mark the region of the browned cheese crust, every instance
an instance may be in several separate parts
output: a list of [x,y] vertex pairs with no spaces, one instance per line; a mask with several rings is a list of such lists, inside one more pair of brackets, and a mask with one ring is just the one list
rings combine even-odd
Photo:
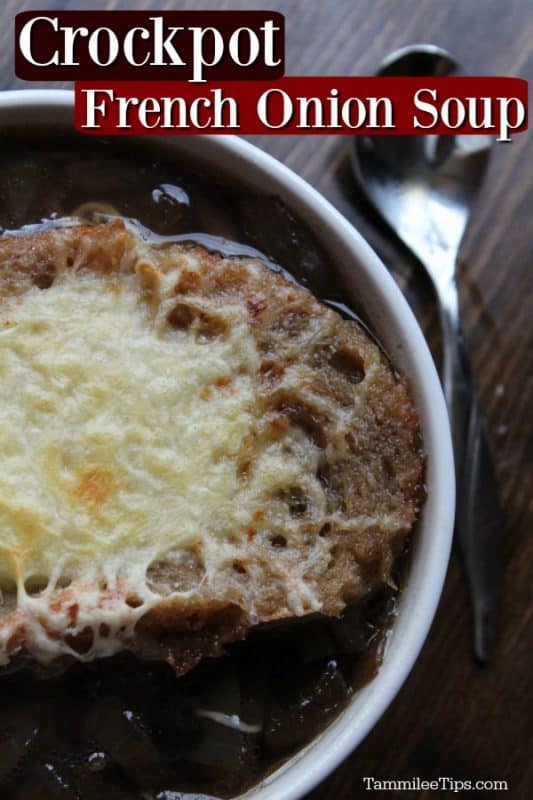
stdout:
[[[205,655],[217,655],[226,642],[243,637],[252,625],[294,616],[294,603],[289,601],[286,582],[280,579],[282,565],[286,573],[291,564],[308,564],[304,577],[323,614],[338,615],[347,603],[363,601],[376,587],[392,583],[391,571],[418,516],[424,497],[424,461],[418,421],[406,380],[397,376],[376,344],[358,326],[319,302],[310,292],[251,258],[224,258],[193,244],[148,245],[119,221],[102,225],[57,228],[29,235],[0,238],[0,298],[23,294],[33,285],[46,292],[61,270],[92,270],[120,281],[120,274],[136,272],[143,297],[162,324],[186,331],[205,345],[227,334],[228,306],[244,309],[261,360],[256,379],[259,408],[258,423],[243,443],[237,469],[243,485],[251,478],[256,450],[267,440],[282,442],[295,427],[320,451],[317,474],[324,500],[320,511],[298,487],[288,486],[271,501],[282,505],[291,521],[290,531],[268,526],[269,510],[267,506],[246,533],[246,544],[231,564],[222,566],[210,581],[206,581],[201,545],[175,553],[172,559],[151,564],[147,576],[148,586],[161,595],[161,601],[138,620],[134,634],[122,645],[145,655],[168,660],[180,674],[193,666]],[[0,610],[0,626],[17,614],[16,596],[5,591]],[[24,653],[24,621],[14,631],[8,650]],[[82,653],[88,649],[82,633],[69,634],[72,648]],[[56,603],[73,602],[72,588],[56,589]],[[317,610],[302,597],[300,614]],[[171,285],[163,277],[173,274]]]

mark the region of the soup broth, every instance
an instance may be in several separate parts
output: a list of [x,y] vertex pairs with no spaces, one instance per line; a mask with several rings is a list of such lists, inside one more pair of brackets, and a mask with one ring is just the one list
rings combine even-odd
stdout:
[[[225,658],[207,660],[178,680],[168,665],[141,661],[126,654],[88,665],[76,664],[57,674],[22,665],[0,675],[0,795],[15,800],[77,798],[84,800],[155,798],[162,800],[190,796],[233,797],[253,785],[319,733],[345,706],[354,693],[375,675],[394,608],[395,592],[385,589],[361,607],[348,609],[339,619],[310,618],[256,630],[243,642],[228,646]],[[345,296],[333,265],[307,227],[276,197],[258,194],[203,165],[168,157],[153,147],[144,150],[129,143],[84,138],[43,130],[38,137],[16,130],[0,135],[0,232],[21,230],[24,226],[57,224],[64,216],[95,220],[118,214],[136,221],[146,236],[194,238],[214,250],[236,254],[252,247],[274,269],[282,268],[325,301],[343,305]],[[343,313],[358,318],[344,304]]]

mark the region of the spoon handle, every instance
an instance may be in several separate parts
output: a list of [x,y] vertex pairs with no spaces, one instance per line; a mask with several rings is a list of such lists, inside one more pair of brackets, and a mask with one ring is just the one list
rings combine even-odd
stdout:
[[499,503],[496,481],[485,428],[469,364],[459,320],[456,284],[448,288],[446,302],[441,305],[444,354],[443,384],[451,422],[457,477],[457,501],[456,534],[461,548],[464,568],[469,588],[473,621],[473,648],[476,659],[481,662],[487,662],[493,644],[496,618],[500,603],[503,568],[502,553],[503,517]]

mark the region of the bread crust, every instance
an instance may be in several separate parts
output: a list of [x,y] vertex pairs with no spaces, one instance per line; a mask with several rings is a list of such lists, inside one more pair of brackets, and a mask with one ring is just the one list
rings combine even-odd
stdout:
[[[310,498],[302,486],[283,486],[257,514],[257,524],[242,533],[233,562],[208,573],[203,545],[182,549],[149,566],[146,578],[150,591],[159,598],[123,637],[121,647],[170,662],[180,675],[206,655],[219,655],[225,643],[245,636],[250,626],[314,612],[337,616],[347,603],[363,601],[376,587],[393,583],[392,570],[424,502],[424,456],[417,414],[411,399],[407,380],[399,376],[370,337],[357,325],[318,301],[310,292],[252,258],[225,258],[192,243],[149,244],[118,220],[104,225],[60,227],[28,235],[6,236],[0,240],[0,307],[5,298],[24,295],[33,285],[45,292],[64,271],[92,271],[113,281],[135,273],[141,299],[150,307],[154,326],[183,331],[205,344],[226,334],[233,312],[244,315],[260,359],[255,381],[258,411],[257,423],[243,442],[237,468],[243,485],[251,480],[258,453],[271,442],[282,448],[295,438],[312,445],[317,465],[312,476],[318,495]],[[0,607],[0,647],[9,658],[32,652],[27,623],[17,604],[16,594],[5,587]],[[94,655],[74,621],[63,633],[67,655],[88,661]],[[76,587],[55,588],[51,601],[69,608],[76,604]],[[211,391],[224,391],[222,384]]]

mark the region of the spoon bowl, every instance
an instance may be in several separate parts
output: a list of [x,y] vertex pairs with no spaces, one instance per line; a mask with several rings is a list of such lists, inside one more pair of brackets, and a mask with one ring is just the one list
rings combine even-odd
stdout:
[[[369,136],[355,137],[350,151],[353,171],[366,196],[393,230],[425,266],[434,284],[446,284],[449,273],[454,271],[457,252],[489,161],[492,138],[484,135],[464,136],[442,136],[430,134],[417,136]],[[385,60],[378,73],[382,77],[417,76],[446,76],[457,69],[456,61],[446,51],[433,45],[414,45],[395,52]],[[442,276],[444,261],[448,266],[447,275]]]

